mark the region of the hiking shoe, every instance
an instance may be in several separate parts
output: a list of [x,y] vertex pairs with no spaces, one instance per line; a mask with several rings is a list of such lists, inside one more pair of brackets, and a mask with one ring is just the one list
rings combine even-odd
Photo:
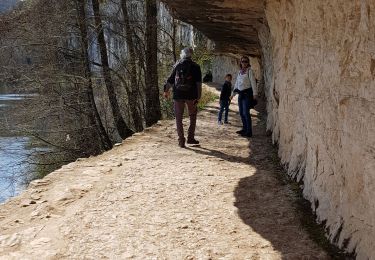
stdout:
[[243,133],[239,135],[243,136],[241,137],[251,138],[252,136],[252,134],[250,133]]
[[180,148],[185,148],[186,147],[185,144],[185,139],[181,140],[180,141],[179,139],[178,144]]
[[219,126],[223,124],[221,121],[218,121],[218,124]]
[[232,124],[230,122],[226,121],[225,120],[224,124]]
[[238,134],[241,135],[245,133],[243,129],[235,132]]
[[199,144],[199,140],[198,142],[197,140],[193,138],[194,139],[189,139],[187,140],[187,144],[195,144],[195,145]]

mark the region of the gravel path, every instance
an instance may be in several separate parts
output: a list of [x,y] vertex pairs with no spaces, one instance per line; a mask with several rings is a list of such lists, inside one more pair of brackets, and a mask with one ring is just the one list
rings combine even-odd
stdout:
[[265,118],[253,111],[253,118],[256,123],[254,137],[250,141],[234,134],[239,128],[236,103],[231,105],[230,120],[232,124],[219,127],[216,123],[217,102],[212,104],[198,115],[197,138],[202,145],[179,149],[173,121],[162,121],[155,126],[128,139],[114,149],[99,156],[81,160],[65,166],[41,180],[32,182],[28,190],[0,207],[0,259],[329,259],[323,251],[311,241],[300,225],[294,204],[295,198],[290,189],[277,178],[279,168],[273,160],[274,152],[265,131]]

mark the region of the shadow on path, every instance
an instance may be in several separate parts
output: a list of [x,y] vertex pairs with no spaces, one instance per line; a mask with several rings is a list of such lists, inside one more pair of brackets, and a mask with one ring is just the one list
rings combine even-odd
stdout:
[[[334,245],[330,243],[326,237],[324,228],[315,222],[316,216],[312,213],[310,202],[303,198],[300,190],[295,182],[288,179],[285,171],[281,166],[276,149],[272,144],[270,137],[266,135],[266,116],[264,103],[260,105],[260,122],[254,126],[254,132],[256,137],[249,142],[249,151],[253,151],[247,162],[257,169],[255,174],[241,179],[238,184],[234,192],[236,200],[234,204],[238,209],[238,214],[245,224],[249,225],[252,229],[272,243],[272,246],[282,254],[282,259],[354,259],[353,256],[345,253]],[[326,251],[327,255],[315,255],[316,248],[322,248]],[[314,247],[308,246],[312,244],[310,240],[314,240]],[[305,251],[304,255],[300,254]]]
[[[256,123],[253,128],[254,137],[249,140],[249,151],[248,156],[240,157],[227,154],[221,151],[202,147],[192,147],[188,148],[197,153],[209,156],[214,156],[223,160],[230,162],[250,165],[256,168],[256,172],[247,177],[240,179],[234,191],[235,200],[234,205],[238,210],[238,215],[246,225],[250,226],[253,230],[272,244],[272,247],[280,253],[282,259],[330,259],[316,243],[312,242],[307,232],[303,228],[300,219],[301,214],[297,211],[297,196],[283,178],[283,170],[280,166],[276,151],[271,142],[270,137],[266,135],[266,128],[265,123],[266,119],[264,103],[257,106],[261,112],[256,116],[251,116]],[[214,113],[212,106],[209,112]],[[268,259],[276,259],[272,257]]]
[[186,147],[186,149],[194,151],[196,153],[203,155],[209,156],[213,156],[221,159],[224,160],[235,163],[248,163],[249,159],[249,157],[243,157],[233,156],[229,155],[217,150],[211,149],[206,148],[201,146],[192,146],[190,147]]

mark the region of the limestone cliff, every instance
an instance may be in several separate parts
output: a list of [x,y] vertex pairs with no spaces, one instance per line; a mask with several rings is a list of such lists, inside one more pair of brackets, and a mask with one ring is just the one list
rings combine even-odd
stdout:
[[179,18],[191,23],[217,43],[217,50],[223,53],[247,53],[262,58],[263,71],[268,114],[267,128],[272,131],[273,141],[279,144],[279,155],[286,166],[290,175],[303,182],[303,192],[305,197],[310,200],[320,222],[324,222],[331,240],[348,251],[357,253],[358,259],[368,259],[375,255],[375,204],[373,199],[375,195],[375,15],[375,2],[371,0],[351,1],[335,0],[331,1],[319,0],[307,1],[287,0],[245,1],[247,0],[200,1],[199,5],[183,5],[181,1],[166,1]]
[[272,47],[272,58],[273,74],[269,75],[270,81],[268,96],[273,108],[269,112],[273,118],[268,125],[273,131],[273,139],[279,143],[279,154],[283,161],[289,164],[288,172],[304,182],[304,195],[311,201],[320,221],[327,221],[332,240],[351,251],[356,248],[359,260],[375,255],[375,229],[374,225],[375,205],[373,201],[375,194],[375,130],[375,85],[374,80],[375,56],[375,3],[371,1],[268,1],[266,11],[271,36],[269,40]]

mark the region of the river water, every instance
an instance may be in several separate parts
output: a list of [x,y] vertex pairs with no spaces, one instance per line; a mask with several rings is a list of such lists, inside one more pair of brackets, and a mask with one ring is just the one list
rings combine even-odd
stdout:
[[36,148],[31,148],[30,145],[31,138],[26,136],[21,136],[14,131],[15,121],[12,117],[13,113],[21,103],[26,101],[29,97],[29,95],[25,95],[9,93],[9,90],[3,89],[0,86],[0,203],[11,197],[16,195],[25,188],[25,184],[26,180],[31,178],[27,175],[33,171],[33,164],[29,163],[30,156],[36,151]]

